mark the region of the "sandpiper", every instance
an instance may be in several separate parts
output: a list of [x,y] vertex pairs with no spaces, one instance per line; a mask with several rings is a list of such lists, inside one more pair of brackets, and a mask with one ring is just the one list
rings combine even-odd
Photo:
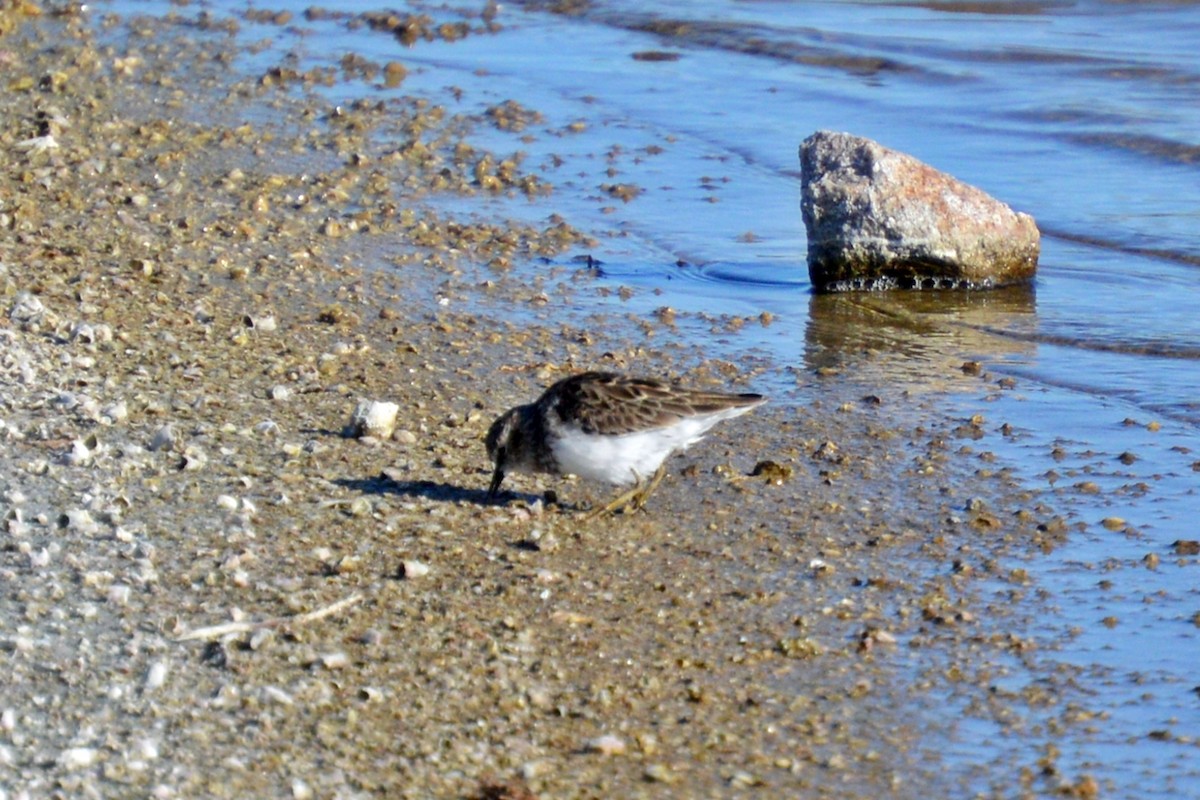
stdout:
[[588,372],[563,379],[548,388],[536,402],[511,409],[494,421],[486,437],[487,452],[495,465],[487,499],[494,499],[508,470],[572,475],[630,488],[588,517],[624,510],[640,508],[665,474],[664,461],[669,455],[696,442],[718,422],[743,414],[766,401],[760,394],[727,394],[684,389],[653,379],[627,377],[607,372]]

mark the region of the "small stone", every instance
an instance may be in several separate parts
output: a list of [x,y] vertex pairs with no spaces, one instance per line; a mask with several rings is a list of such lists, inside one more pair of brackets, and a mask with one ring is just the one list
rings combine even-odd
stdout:
[[350,660],[346,653],[338,651],[321,655],[319,659],[320,663],[325,669],[332,670],[342,669],[349,665]]
[[730,784],[736,787],[746,788],[758,786],[762,785],[762,780],[743,770],[737,770],[729,779]]
[[345,438],[358,438],[368,436],[376,437],[380,439],[387,439],[395,429],[399,408],[397,403],[373,401],[363,401],[358,404],[344,432]]
[[643,773],[646,780],[653,783],[671,784],[677,780],[677,777],[671,769],[665,765],[661,764],[651,764],[646,767]]
[[38,297],[28,292],[21,292],[16,297],[13,304],[9,309],[8,315],[11,320],[23,329],[34,329],[42,324],[47,318],[47,312],[45,307]]
[[277,329],[277,322],[275,317],[269,313],[262,315],[246,315],[243,319],[243,323],[246,327],[256,331],[264,333],[273,332]]
[[80,769],[92,766],[96,761],[98,756],[98,752],[95,748],[81,747],[73,747],[65,750],[61,753],[58,759],[58,765],[67,770]]
[[248,641],[249,648],[253,651],[258,651],[261,649],[274,638],[274,632],[269,628],[262,627],[255,630],[251,635]]
[[153,691],[162,687],[165,683],[168,673],[168,664],[164,661],[155,661],[148,670],[144,686],[146,691]]
[[291,706],[295,705],[295,700],[292,695],[277,687],[273,686],[265,686],[262,691],[265,698],[280,705]]
[[627,750],[626,743],[618,737],[610,734],[607,734],[588,740],[585,745],[585,751],[608,756],[621,755],[625,754]]
[[428,575],[431,569],[428,565],[416,560],[404,560],[402,563],[402,574],[405,579],[416,579]]
[[73,509],[64,513],[59,519],[59,527],[86,535],[93,535],[99,531],[99,525],[93,518],[87,509]]
[[154,452],[173,449],[178,438],[174,427],[168,424],[161,427],[155,434],[148,448]]
[[101,409],[99,420],[100,424],[111,425],[125,421],[128,417],[128,407],[125,401],[121,400],[111,404]]
[[193,445],[189,445],[184,450],[179,466],[182,470],[191,471],[202,469],[207,465],[208,461],[207,454],[200,448]]
[[264,420],[254,426],[254,432],[260,436],[269,437],[273,437],[278,436],[280,432],[280,428],[278,424],[272,420]]

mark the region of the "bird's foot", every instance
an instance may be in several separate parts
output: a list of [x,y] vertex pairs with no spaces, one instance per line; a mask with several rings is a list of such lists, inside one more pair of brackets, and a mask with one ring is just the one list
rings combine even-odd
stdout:
[[665,473],[665,466],[660,465],[650,481],[644,484],[639,478],[632,488],[618,495],[605,505],[589,512],[584,517],[584,521],[591,521],[601,516],[619,512],[630,513],[644,507],[648,498],[664,477]]

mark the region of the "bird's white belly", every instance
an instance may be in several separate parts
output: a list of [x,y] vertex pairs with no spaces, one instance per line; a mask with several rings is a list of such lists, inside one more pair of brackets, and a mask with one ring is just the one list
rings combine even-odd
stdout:
[[699,440],[710,425],[698,420],[686,419],[671,426],[646,431],[617,435],[589,435],[576,428],[562,430],[551,448],[554,456],[562,473],[571,473],[583,478],[619,485],[629,485],[652,476],[668,455]]

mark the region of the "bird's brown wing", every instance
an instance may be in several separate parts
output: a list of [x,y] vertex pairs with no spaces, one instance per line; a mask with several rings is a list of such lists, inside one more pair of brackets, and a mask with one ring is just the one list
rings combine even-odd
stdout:
[[561,421],[578,424],[588,434],[618,435],[670,425],[685,417],[709,414],[733,408],[754,406],[763,401],[763,396],[755,394],[727,394],[686,390],[652,379],[627,377],[611,373],[589,372],[564,379],[547,390],[541,401],[553,406],[553,411]]

